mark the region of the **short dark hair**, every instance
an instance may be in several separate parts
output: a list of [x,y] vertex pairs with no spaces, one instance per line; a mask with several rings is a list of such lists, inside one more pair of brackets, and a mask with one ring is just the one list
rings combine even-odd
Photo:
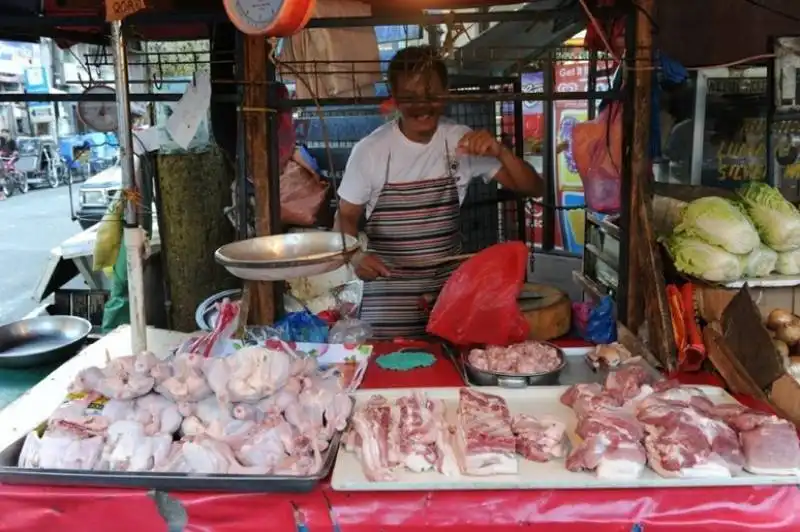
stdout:
[[404,48],[398,51],[390,61],[387,74],[390,87],[395,88],[401,75],[416,74],[426,71],[435,73],[440,79],[443,85],[447,87],[448,77],[447,67],[431,46],[413,46]]

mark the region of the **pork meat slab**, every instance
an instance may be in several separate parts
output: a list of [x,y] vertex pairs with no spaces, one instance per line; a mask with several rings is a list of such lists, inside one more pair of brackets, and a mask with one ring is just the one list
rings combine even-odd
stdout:
[[516,438],[512,432],[510,415],[508,406],[503,398],[469,389],[463,388],[459,392],[458,420],[456,430],[454,450],[462,473],[466,475],[483,476],[502,474],[516,474],[518,470],[516,455]]

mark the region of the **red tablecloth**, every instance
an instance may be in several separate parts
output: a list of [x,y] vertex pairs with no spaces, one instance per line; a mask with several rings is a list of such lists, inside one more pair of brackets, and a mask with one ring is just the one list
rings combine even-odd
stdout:
[[[189,523],[169,530],[221,532],[274,532],[295,530],[292,502],[304,512],[311,532],[329,532],[333,530],[326,503],[330,501],[342,532],[418,532],[505,531],[509,528],[541,526],[546,532],[627,532],[638,530],[645,532],[689,532],[800,531],[800,490],[795,486],[638,490],[426,492],[386,493],[339,493],[322,486],[308,494],[254,494],[170,493],[183,508]],[[165,519],[160,516],[153,498],[142,490],[33,487],[2,485],[0,489],[0,531],[131,532],[166,530]],[[390,372],[373,365],[367,370],[363,386],[369,388],[408,386],[458,386],[461,382],[458,373],[436,348],[432,348],[441,359],[432,367],[403,373]],[[686,382],[714,384],[709,375],[679,377]],[[376,355],[395,350],[396,344],[376,345]]]

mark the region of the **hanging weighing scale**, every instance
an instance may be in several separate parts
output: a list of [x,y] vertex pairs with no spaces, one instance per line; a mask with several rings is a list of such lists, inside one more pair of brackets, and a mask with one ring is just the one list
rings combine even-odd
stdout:
[[[79,117],[82,122],[91,129],[102,133],[116,131],[118,126],[117,105],[116,101],[100,101],[82,100],[78,103],[77,112]],[[83,96],[90,98],[96,95],[116,95],[115,90],[110,87],[101,85],[97,85],[89,88],[83,92]]]
[[242,32],[249,35],[261,35],[271,37],[286,37],[295,34],[305,26],[312,15],[317,0],[224,0],[224,6],[227,14],[232,23]]

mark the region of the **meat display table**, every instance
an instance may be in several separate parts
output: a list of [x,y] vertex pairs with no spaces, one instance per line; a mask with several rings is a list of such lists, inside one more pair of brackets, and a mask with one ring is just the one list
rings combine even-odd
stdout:
[[[795,487],[759,487],[622,490],[343,493],[331,491],[326,484],[307,494],[271,494],[155,493],[142,490],[125,490],[1,485],[0,494],[1,531],[100,531],[129,532],[148,531],[169,530],[228,532],[288,532],[296,530],[292,508],[294,504],[304,513],[310,532],[329,532],[333,530],[328,503],[342,532],[419,532],[506,531],[510,528],[540,526],[548,532],[630,532],[711,531],[718,532],[800,530],[800,491]],[[64,386],[81,367],[101,361],[107,348],[114,357],[128,353],[129,329],[123,328],[107,336],[33,388],[38,400],[40,391],[45,393],[44,406],[32,401],[30,392],[0,413],[0,442],[16,439],[25,425],[48,415],[63,393]],[[367,371],[362,388],[459,386],[462,379],[437,346],[430,347],[440,358],[432,367],[406,372],[390,372],[373,365]],[[148,340],[153,347],[175,345],[186,335],[151,329]],[[396,350],[394,344],[376,344],[376,355]],[[709,376],[695,376],[693,383],[716,384]]]

